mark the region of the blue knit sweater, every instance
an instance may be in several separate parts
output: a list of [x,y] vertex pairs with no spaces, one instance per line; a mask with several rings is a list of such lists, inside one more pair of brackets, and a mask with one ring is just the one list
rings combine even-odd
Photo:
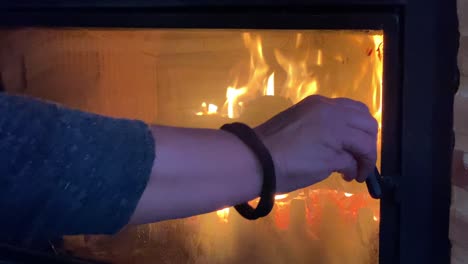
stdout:
[[0,240],[34,240],[73,234],[111,234],[119,230],[128,222],[147,183],[154,158],[154,140],[147,125],[139,121],[115,119],[68,109],[57,105],[26,97],[0,94]]

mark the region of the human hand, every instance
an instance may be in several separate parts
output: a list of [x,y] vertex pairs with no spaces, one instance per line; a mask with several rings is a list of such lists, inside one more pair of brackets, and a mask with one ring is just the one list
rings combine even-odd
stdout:
[[377,151],[376,147],[378,128],[378,123],[371,115],[368,108],[362,103],[345,98],[333,99],[315,95],[308,97],[292,107],[275,116],[254,129],[270,151],[275,163],[277,182],[277,191],[282,194],[312,185],[325,179],[334,172],[342,173],[346,181],[356,180],[363,183],[366,178],[374,169]]

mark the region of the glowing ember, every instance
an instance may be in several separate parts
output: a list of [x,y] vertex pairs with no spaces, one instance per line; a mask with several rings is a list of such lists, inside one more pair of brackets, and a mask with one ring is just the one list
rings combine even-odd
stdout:
[[218,109],[218,107],[217,106],[213,104],[209,104],[208,107],[207,115],[208,114],[216,114]]
[[280,200],[284,199],[288,197],[288,194],[279,194],[281,195],[276,195],[275,198],[275,200]]
[[349,197],[354,196],[352,195],[354,194],[345,192],[344,195],[344,196]]
[[206,115],[210,115],[217,114],[218,108],[218,106],[214,104],[208,104],[205,102],[204,101],[201,105],[202,109],[203,110],[196,113],[195,114],[199,116]]
[[379,222],[379,218],[377,216],[373,216],[373,220],[377,222],[378,220]]

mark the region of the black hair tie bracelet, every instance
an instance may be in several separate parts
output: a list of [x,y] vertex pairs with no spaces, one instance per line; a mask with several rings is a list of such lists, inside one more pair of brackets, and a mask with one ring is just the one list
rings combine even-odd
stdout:
[[224,124],[220,129],[231,133],[238,137],[256,156],[261,165],[263,173],[263,180],[259,203],[255,209],[247,203],[244,203],[234,206],[237,212],[245,218],[251,220],[255,220],[269,214],[273,208],[274,204],[274,199],[276,191],[276,180],[274,163],[271,155],[269,151],[253,130],[248,126],[242,123]]

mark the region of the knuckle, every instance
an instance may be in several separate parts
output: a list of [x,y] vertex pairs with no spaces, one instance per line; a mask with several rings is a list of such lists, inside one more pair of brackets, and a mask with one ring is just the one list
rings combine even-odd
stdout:
[[350,104],[354,105],[354,107],[367,111],[369,111],[369,107],[364,103],[363,102],[351,99],[349,99],[347,100],[351,103]]
[[315,103],[320,102],[323,98],[322,96],[318,95],[311,95],[307,96],[304,100],[303,98],[303,102],[308,104],[311,103]]
[[379,129],[379,122],[374,118],[372,118],[373,122],[373,126],[372,128],[374,133],[377,134]]
[[366,111],[369,111],[370,112],[369,108],[365,103],[358,101],[354,101],[354,103],[355,103],[357,107],[361,108]]
[[358,165],[358,163],[356,159],[350,156],[349,160],[348,158],[347,168],[354,169],[356,169]]
[[355,100],[350,98],[340,97],[342,98],[336,98],[335,101],[347,105],[348,107],[352,107],[356,109],[359,109],[365,111],[369,111],[369,107],[364,103],[360,101]]
[[375,136],[378,134],[379,130],[379,123],[373,116],[369,115],[367,123],[366,128],[369,132]]
[[363,148],[365,151],[365,153],[371,153],[375,147],[374,144],[375,146],[374,138],[368,134],[364,133],[362,133],[361,136],[362,138]]
[[371,140],[367,145],[368,146],[364,149],[365,155],[369,158],[374,159],[374,157],[376,154],[376,150],[374,146],[372,145],[374,145]]
[[366,151],[366,155],[369,160],[372,161],[373,165],[376,161],[377,157],[377,153],[376,144],[371,142],[369,145],[368,149]]

